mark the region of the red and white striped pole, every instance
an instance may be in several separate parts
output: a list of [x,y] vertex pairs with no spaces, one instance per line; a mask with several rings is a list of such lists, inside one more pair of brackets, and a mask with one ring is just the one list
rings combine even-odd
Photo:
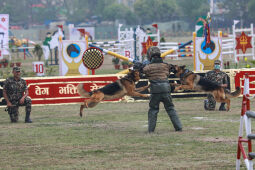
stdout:
[[248,97],[249,97],[249,79],[248,74],[245,74],[244,86],[243,91],[243,97],[241,113],[240,122],[239,134],[238,141],[237,155],[236,166],[236,170],[240,170],[240,163],[241,153],[242,155],[247,169],[253,169],[253,164],[250,158],[248,160],[248,156],[246,154],[242,143],[244,142],[248,144],[248,153],[252,152],[252,150],[251,139],[243,139],[243,126],[245,122],[246,136],[251,133],[251,123],[249,118],[245,115],[246,111],[250,110],[250,101]]

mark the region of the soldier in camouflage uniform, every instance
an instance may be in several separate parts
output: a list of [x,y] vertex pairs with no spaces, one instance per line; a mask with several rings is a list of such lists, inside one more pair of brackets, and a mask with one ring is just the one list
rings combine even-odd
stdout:
[[3,91],[3,95],[7,103],[8,113],[12,123],[17,122],[19,117],[19,106],[26,106],[25,110],[26,110],[25,124],[26,123],[32,123],[31,119],[30,121],[31,105],[31,99],[28,95],[28,89],[26,83],[26,81],[20,77],[20,68],[18,67],[14,67],[13,70],[13,77],[7,78],[5,82],[4,81]]
[[[224,90],[229,92],[228,85],[228,75],[220,70],[221,66],[221,61],[219,60],[215,60],[214,65],[214,70],[210,71],[205,74],[205,78],[206,78],[212,81],[216,82],[225,88]],[[204,102],[204,106],[205,110],[215,110],[216,102],[212,94],[208,94],[207,98]],[[221,103],[221,104],[219,108],[220,111],[226,111],[225,104],[226,103]]]
[[160,56],[161,55],[160,51],[158,47],[150,47],[148,50],[147,55],[148,53],[148,58],[151,59],[150,64],[146,65],[143,69],[143,72],[149,80],[150,82],[150,93],[151,93],[149,105],[148,118],[148,131],[149,133],[154,132],[156,125],[157,119],[157,115],[159,111],[159,106],[160,102],[163,102],[165,109],[166,110],[171,121],[176,131],[182,131],[182,125],[180,121],[177,113],[174,107],[170,93],[170,85],[168,79],[168,78],[170,74],[170,65],[166,63],[165,64]]

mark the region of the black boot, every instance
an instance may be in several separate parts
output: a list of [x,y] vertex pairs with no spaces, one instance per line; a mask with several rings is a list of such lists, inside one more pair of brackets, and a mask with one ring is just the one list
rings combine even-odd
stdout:
[[219,106],[219,111],[226,111],[225,104],[226,103],[221,103],[220,108]]
[[31,119],[30,118],[30,112],[26,112],[25,124],[26,123],[32,123]]
[[208,99],[205,99],[204,102],[204,109],[207,110],[211,111],[215,110],[215,106],[213,106],[210,104]]
[[204,108],[205,110],[209,110],[209,104],[208,99],[205,99],[204,102]]

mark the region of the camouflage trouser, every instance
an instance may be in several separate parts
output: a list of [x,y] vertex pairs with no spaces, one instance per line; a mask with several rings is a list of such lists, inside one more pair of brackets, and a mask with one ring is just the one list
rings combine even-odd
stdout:
[[178,131],[182,130],[182,125],[180,121],[177,113],[174,108],[174,106],[172,102],[172,98],[170,94],[168,93],[159,93],[157,94],[151,94],[151,96],[149,106],[150,107],[148,113],[148,131],[150,132],[154,132],[156,125],[157,119],[157,115],[159,111],[159,106],[160,102],[163,102],[165,109],[166,110],[171,121],[176,131]]
[[[207,100],[204,101],[204,106],[205,110],[215,110],[216,102],[212,94],[208,94],[207,96]],[[221,103],[220,110],[223,110],[221,109],[225,110],[223,108],[225,108],[225,103]],[[225,92],[230,93],[230,90],[228,89],[224,89]]]
[[25,106],[25,108],[26,114],[31,112],[31,99],[30,97],[26,97],[23,104],[19,104],[19,101],[11,101],[12,105],[13,105],[12,107],[8,107],[8,113],[10,117],[12,123],[13,122],[17,122],[19,118],[19,106]]
[[205,102],[205,109],[208,110],[215,110],[216,102],[212,94],[208,94],[207,96],[207,100]]

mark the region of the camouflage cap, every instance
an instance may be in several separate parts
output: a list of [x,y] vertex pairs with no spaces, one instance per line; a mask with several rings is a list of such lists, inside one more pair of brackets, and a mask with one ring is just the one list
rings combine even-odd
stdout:
[[13,71],[18,72],[20,72],[21,68],[20,70],[20,67],[13,67]]
[[220,60],[216,60],[215,59],[214,64],[216,64],[220,65],[221,63],[221,61]]

